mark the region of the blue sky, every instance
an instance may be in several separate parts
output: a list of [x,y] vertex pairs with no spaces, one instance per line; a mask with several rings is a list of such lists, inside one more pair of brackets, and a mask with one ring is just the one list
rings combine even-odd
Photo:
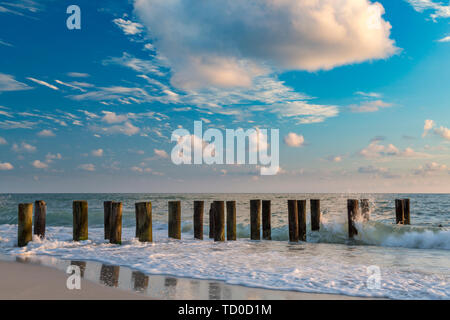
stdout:
[[[411,0],[381,1],[354,0],[272,1],[172,1],[150,0],[122,1],[20,1],[0,1],[0,192],[450,192],[450,110],[450,5],[448,1]],[[170,161],[172,131],[181,127],[193,131],[193,122],[202,120],[204,128],[280,128],[280,172],[274,176],[261,176],[255,165],[175,165]],[[68,30],[66,8],[73,3],[81,8],[81,30]]]

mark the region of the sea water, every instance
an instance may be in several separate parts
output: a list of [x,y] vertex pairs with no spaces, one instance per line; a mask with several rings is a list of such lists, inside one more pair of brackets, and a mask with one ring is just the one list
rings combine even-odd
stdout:
[[[0,254],[23,256],[48,256],[70,260],[89,260],[128,267],[149,274],[225,281],[226,283],[254,287],[317,293],[332,293],[356,296],[402,299],[450,299],[450,194],[444,194],[0,194]],[[310,231],[308,204],[307,242],[288,243],[287,208],[287,199],[321,199],[322,222],[319,233]],[[36,201],[43,200],[47,202],[47,232],[44,240],[35,237],[26,247],[17,248],[17,204]],[[216,243],[208,238],[208,208],[213,200],[237,200],[237,241]],[[250,230],[249,199],[272,200],[272,241],[253,241],[249,239]],[[103,239],[103,200],[123,201],[123,222],[122,245],[112,245]],[[135,239],[135,224],[134,203],[151,200],[153,213],[153,243],[141,243]],[[349,198],[370,200],[370,222],[357,222],[358,235],[352,240],[348,240],[346,202]],[[72,200],[87,200],[89,204],[89,241],[72,242]],[[167,203],[171,200],[182,200],[182,240],[172,240],[167,238]],[[205,240],[193,240],[193,200],[205,200],[204,228]],[[395,198],[411,198],[411,226],[395,226]],[[377,281],[373,282],[374,270],[378,270]]]

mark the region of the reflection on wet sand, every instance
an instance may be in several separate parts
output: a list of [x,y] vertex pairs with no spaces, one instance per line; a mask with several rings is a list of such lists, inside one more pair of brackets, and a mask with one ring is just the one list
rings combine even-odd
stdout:
[[210,300],[220,300],[221,298],[221,288],[219,283],[215,282],[210,282],[208,285],[208,295]]
[[164,285],[166,293],[169,299],[175,297],[176,291],[177,281],[178,283],[177,278],[170,277],[166,277],[164,280]]
[[100,273],[100,282],[108,286],[113,287],[118,287],[119,280],[120,266],[108,265],[102,264],[101,270]]
[[149,281],[149,277],[143,273],[138,271],[133,271],[132,274],[132,281],[134,285],[133,287],[135,291],[143,292],[144,291],[148,288]]
[[74,260],[70,262],[70,265],[78,266],[80,269],[80,274],[83,279],[84,275],[86,268],[86,262],[84,261],[78,261]]

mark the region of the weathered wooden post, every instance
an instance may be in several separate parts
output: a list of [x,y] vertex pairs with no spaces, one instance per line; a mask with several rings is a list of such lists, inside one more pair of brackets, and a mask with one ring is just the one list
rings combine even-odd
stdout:
[[122,202],[113,202],[112,205],[111,213],[110,218],[110,243],[115,244],[121,244],[122,226]]
[[18,246],[20,247],[27,246],[28,242],[32,241],[32,225],[33,207],[33,203],[24,203],[18,205]]
[[261,208],[261,200],[250,200],[250,211],[251,231],[251,240],[260,240],[261,236],[260,234]]
[[354,236],[358,234],[358,232],[355,226],[355,220],[358,218],[359,214],[359,201],[354,199],[348,199],[347,203],[348,215],[348,230],[349,238],[353,238]]
[[263,200],[262,203],[262,226],[263,240],[271,240],[271,201],[269,200]]
[[227,239],[228,241],[232,240],[236,240],[236,201],[228,201],[226,202],[227,216],[227,222],[226,220],[227,228]]
[[306,231],[307,233],[306,226],[306,200],[297,200],[298,221],[298,232],[299,240],[302,241],[306,241]]
[[73,241],[88,240],[88,201],[73,201]]
[[140,242],[152,242],[152,206],[151,202],[141,202],[135,204],[136,226],[136,238],[138,238]]
[[41,238],[45,238],[46,220],[46,203],[43,201],[35,201],[34,212],[34,234],[39,236]]
[[404,217],[404,224],[406,225],[410,225],[410,199],[403,199]]
[[396,199],[395,201],[396,213],[396,224],[404,224],[404,201],[400,199]]
[[311,227],[312,231],[319,231],[320,229],[321,212],[320,211],[320,200],[318,199],[312,199],[310,200],[311,218]]
[[[112,201],[104,201],[104,239],[105,239],[109,240],[110,236],[110,218],[112,207]],[[136,231],[137,233],[137,228]]]
[[193,217],[194,233],[194,238],[196,239],[203,240],[203,223],[204,205],[204,201],[194,201],[194,213]]
[[212,239],[214,238],[214,213],[213,215],[214,207],[214,203],[213,201],[210,205],[209,216],[209,238]]
[[168,234],[169,238],[180,239],[181,239],[181,202],[179,201],[169,201],[168,206],[169,204],[168,227]]
[[225,241],[225,216],[224,201],[214,201],[214,211],[213,209],[214,215],[214,241]]
[[295,200],[288,200],[288,214],[289,234],[289,242],[298,242],[299,238],[298,233],[298,218],[297,201]]
[[370,213],[369,200],[367,199],[361,199],[361,205],[360,203],[361,209],[361,214],[364,222],[365,220],[365,222],[369,221],[370,217]]

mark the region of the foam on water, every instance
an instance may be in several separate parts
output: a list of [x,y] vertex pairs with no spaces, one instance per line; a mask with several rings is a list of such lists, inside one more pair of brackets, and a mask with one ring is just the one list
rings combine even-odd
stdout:
[[[104,241],[102,228],[90,228],[90,241],[72,242],[72,229],[67,227],[48,227],[46,240],[42,240],[36,237],[24,248],[16,247],[17,225],[0,225],[0,253],[12,255],[46,255],[71,260],[91,260],[129,267],[145,273],[202,279],[220,280],[230,283],[263,288],[320,293],[332,293],[359,296],[367,296],[409,299],[448,299],[450,295],[449,271],[448,266],[450,252],[439,250],[419,250],[322,243],[310,243],[290,244],[285,241],[263,241],[257,242],[246,239],[231,242],[217,243],[209,239],[202,241],[194,240],[190,232],[184,233],[182,241],[167,239],[167,230],[164,225],[157,225],[154,232],[154,243],[141,243],[134,238],[134,228],[123,228],[123,245],[113,245]],[[370,289],[367,285],[368,275],[367,266],[376,265],[381,268],[382,284],[381,289]],[[446,254],[435,254],[440,251]]]
[[[450,226],[449,217],[450,195],[222,195],[153,195],[137,194],[110,195],[88,194],[84,195],[0,195],[0,253],[12,255],[42,255],[71,260],[91,260],[133,268],[145,273],[202,279],[222,280],[228,283],[265,288],[309,292],[412,299],[450,299]],[[286,200],[290,199],[320,198],[322,215],[320,232],[307,232],[308,243],[288,244]],[[47,224],[47,239],[35,238],[25,248],[17,248],[17,203],[34,201],[41,198],[48,203]],[[237,200],[237,231],[238,241],[219,243],[207,239],[209,202],[216,199],[227,200]],[[272,200],[272,241],[249,241],[249,201],[252,197]],[[109,244],[103,238],[103,201],[111,199],[124,202],[122,246]],[[134,239],[135,227],[134,202],[152,200],[154,243],[141,243]],[[355,224],[359,232],[352,241],[348,239],[346,212],[346,198],[371,198],[371,221],[364,223],[359,221]],[[75,199],[87,199],[89,203],[89,241],[72,242],[72,224],[71,201]],[[167,200],[182,199],[182,241],[167,239]],[[413,226],[397,226],[393,224],[394,216],[393,200],[397,197],[411,197]],[[206,200],[204,233],[206,237],[203,241],[193,240],[192,211],[192,200]],[[368,274],[367,267],[377,265],[381,271],[381,289],[371,289],[367,286]]]

